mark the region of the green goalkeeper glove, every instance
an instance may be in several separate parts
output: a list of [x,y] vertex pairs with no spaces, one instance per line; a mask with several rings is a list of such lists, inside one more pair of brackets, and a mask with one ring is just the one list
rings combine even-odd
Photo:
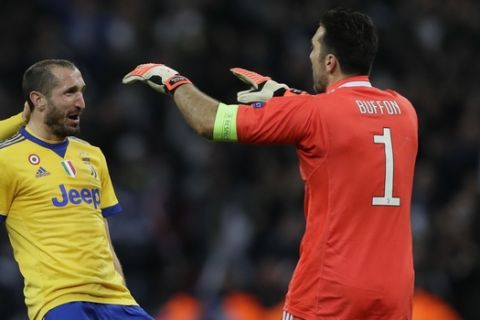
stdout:
[[256,102],[264,102],[274,97],[295,95],[306,94],[306,92],[296,89],[289,88],[286,84],[279,83],[271,79],[270,77],[261,75],[252,71],[237,67],[230,70],[233,74],[245,83],[251,86],[251,89],[238,92],[237,97],[238,102],[246,104],[250,104]]
[[122,83],[129,84],[138,81],[148,84],[152,88],[157,91],[166,94],[172,94],[175,89],[184,84],[191,83],[189,79],[181,75],[175,70],[167,66],[162,64],[149,63],[139,65],[133,70],[123,77]]

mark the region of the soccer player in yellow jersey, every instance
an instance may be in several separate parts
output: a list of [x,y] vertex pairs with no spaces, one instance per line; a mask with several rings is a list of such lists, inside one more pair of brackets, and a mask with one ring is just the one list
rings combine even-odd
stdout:
[[121,211],[109,174],[105,158],[100,149],[72,136],[79,132],[81,115],[85,108],[84,96],[85,84],[80,72],[74,64],[65,60],[43,60],[32,65],[25,73],[23,79],[23,89],[31,109],[30,120],[16,135],[0,143],[0,220],[5,223],[13,250],[25,283],[24,294],[30,320],[112,320],[154,320],[136,302],[127,288],[120,264],[112,247],[106,218]]

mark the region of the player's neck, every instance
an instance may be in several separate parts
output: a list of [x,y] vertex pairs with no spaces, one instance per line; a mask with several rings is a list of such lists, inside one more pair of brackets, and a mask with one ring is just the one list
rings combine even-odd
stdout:
[[38,138],[47,142],[52,143],[56,143],[61,142],[65,140],[65,137],[60,137],[52,133],[50,128],[45,124],[43,122],[37,121],[35,120],[37,119],[30,119],[26,126],[27,130],[32,134]]
[[333,85],[338,82],[350,77],[352,75],[348,75],[341,72],[335,72],[331,74],[330,74],[328,78],[328,87],[332,86]]

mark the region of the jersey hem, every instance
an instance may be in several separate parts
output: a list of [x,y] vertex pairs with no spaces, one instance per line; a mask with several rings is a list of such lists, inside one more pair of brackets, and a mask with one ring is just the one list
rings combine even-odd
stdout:
[[[300,318],[303,320],[310,320],[317,319],[317,316],[314,314],[306,313],[298,310],[298,309],[290,307],[284,306],[283,310],[287,312],[296,318]],[[333,318],[330,320],[341,320],[338,318]]]

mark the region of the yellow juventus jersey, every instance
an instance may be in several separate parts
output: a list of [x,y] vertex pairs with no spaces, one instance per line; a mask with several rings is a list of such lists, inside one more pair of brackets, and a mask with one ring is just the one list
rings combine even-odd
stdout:
[[23,121],[21,113],[18,114],[9,118],[5,120],[0,120],[0,140],[3,140],[15,134],[19,129],[23,123]]
[[0,144],[0,220],[4,219],[13,250],[25,283],[24,294],[30,320],[41,320],[50,309],[64,303],[75,301],[81,301],[127,305],[137,305],[124,283],[121,275],[116,271],[106,231],[104,217],[120,212],[121,208],[115,195],[109,174],[105,158],[100,149],[76,138],[71,137],[60,143],[53,144],[39,139],[23,127],[18,134]]

